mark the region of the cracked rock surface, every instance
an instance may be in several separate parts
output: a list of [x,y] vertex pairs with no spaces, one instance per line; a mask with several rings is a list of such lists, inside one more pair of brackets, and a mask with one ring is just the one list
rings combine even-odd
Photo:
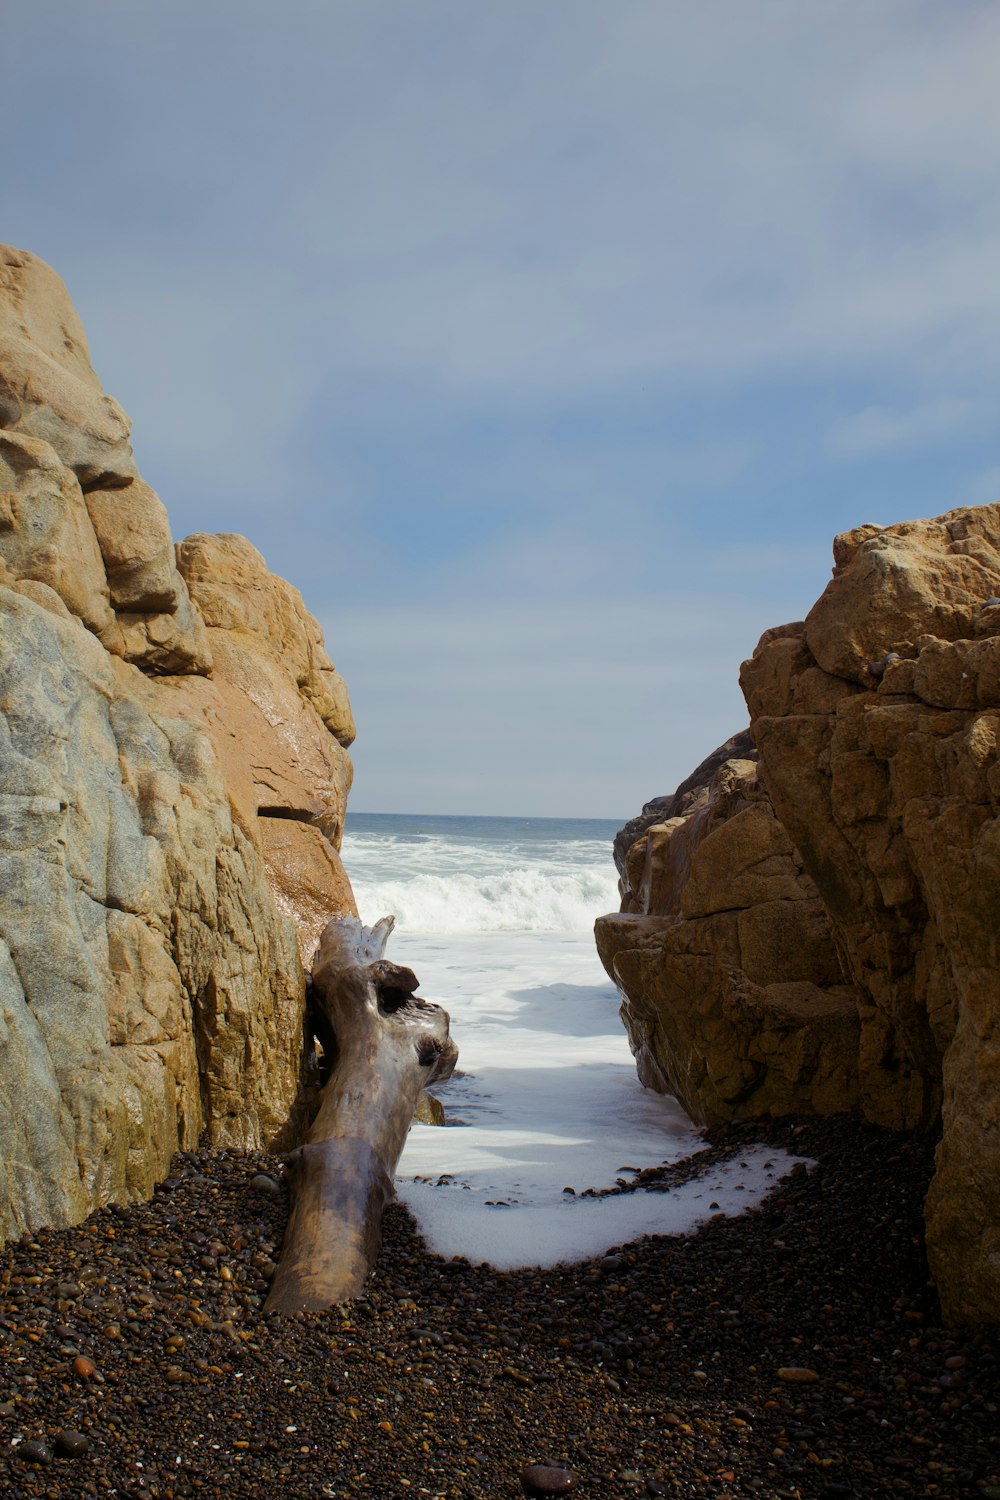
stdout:
[[701,787],[638,831],[619,854],[624,910],[597,922],[598,947],[623,996],[623,1011],[644,1083],[675,1089],[697,1119],[709,1122],[809,1110],[822,1114],[853,1108],[884,1129],[943,1130],[927,1202],[928,1252],[945,1313],[952,1321],[1000,1320],[1000,723],[1000,506],[988,505],[888,527],[866,525],[835,539],[832,580],[804,622],[767,631],[741,673],[758,761],[714,758]]
[[0,1240],[45,1224],[70,1225],[101,1204],[147,1198],[178,1149],[191,1149],[203,1134],[218,1146],[262,1147],[286,1136],[301,1077],[305,967],[322,921],[355,905],[338,853],[352,766],[346,751],[354,732],[346,690],[301,599],[243,538],[195,536],[175,549],[165,508],[135,466],[126,414],[103,390],[90,365],[85,336],[63,284],[47,265],[27,253],[0,246],[0,881]]

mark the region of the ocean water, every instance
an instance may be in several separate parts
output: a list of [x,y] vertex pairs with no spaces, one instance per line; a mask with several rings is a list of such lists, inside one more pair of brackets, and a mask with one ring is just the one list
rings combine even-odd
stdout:
[[580,934],[591,931],[595,916],[618,908],[617,877],[610,850],[618,822],[490,817],[370,815],[350,813],[347,820],[343,855],[364,917],[377,906],[396,915],[398,933],[470,934],[515,933]]
[[597,958],[592,933],[594,918],[619,906],[611,843],[619,823],[602,821],[349,814],[343,852],[363,920],[370,924],[390,912],[398,921],[386,953],[419,974],[421,995],[446,1007],[461,1055],[455,1077],[434,1089],[446,1107],[447,1127],[413,1125],[397,1171],[397,1194],[413,1212],[432,1250],[506,1268],[581,1260],[647,1234],[689,1232],[712,1213],[736,1214],[752,1204],[794,1163],[781,1152],[754,1151],[668,1193],[631,1192],[602,1199],[582,1196],[588,1188],[605,1188],[643,1168],[677,1160],[700,1148],[702,1139],[676,1101],[641,1088],[618,1012],[618,996]]

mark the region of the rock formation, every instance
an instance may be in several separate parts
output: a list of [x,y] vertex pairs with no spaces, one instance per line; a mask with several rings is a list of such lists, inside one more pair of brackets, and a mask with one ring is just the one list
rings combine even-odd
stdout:
[[[647,1082],[676,1089],[699,1119],[856,1106],[873,1122],[896,1129],[943,1128],[926,1212],[928,1249],[946,1318],[1000,1320],[1000,529],[1000,505],[890,527],[864,526],[835,540],[833,578],[804,623],[768,631],[741,673],[760,765],[731,760],[716,772],[699,809],[645,830],[624,863],[624,913],[598,921],[598,945],[624,996],[623,1011]],[[779,1011],[794,984],[798,1024],[781,1027]]]
[[305,964],[330,914],[355,910],[338,852],[352,768],[346,750],[354,735],[347,693],[299,596],[241,537],[196,535],[174,548],[165,509],[135,467],[126,415],[93,375],[82,326],[56,273],[33,256],[4,247],[0,251],[0,879],[0,1240],[38,1225],[74,1223],[97,1204],[145,1197],[177,1151],[206,1136],[215,1145],[253,1146],[281,1141],[299,1088],[305,1001]]

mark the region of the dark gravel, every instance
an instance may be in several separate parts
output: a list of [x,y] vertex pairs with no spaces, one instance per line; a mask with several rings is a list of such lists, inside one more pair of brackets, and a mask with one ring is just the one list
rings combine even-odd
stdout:
[[[736,1220],[713,1220],[695,1237],[644,1239],[600,1260],[551,1271],[503,1273],[430,1256],[400,1206],[387,1212],[384,1248],[365,1297],[346,1308],[284,1324],[263,1318],[260,1307],[279,1247],[287,1199],[253,1178],[279,1169],[262,1154],[198,1153],[179,1157],[174,1176],[147,1205],[103,1211],[72,1231],[47,1231],[0,1252],[0,1493],[5,1496],[294,1497],[516,1497],[525,1467],[546,1462],[573,1470],[580,1497],[667,1496],[761,1497],[1000,1496],[1000,1342],[996,1328],[942,1329],[922,1252],[920,1210],[930,1169],[931,1145],[838,1120],[748,1127],[710,1136],[709,1155],[732,1155],[757,1140],[786,1145],[818,1162],[782,1182],[765,1205]],[[664,1191],[687,1168],[642,1183]]]

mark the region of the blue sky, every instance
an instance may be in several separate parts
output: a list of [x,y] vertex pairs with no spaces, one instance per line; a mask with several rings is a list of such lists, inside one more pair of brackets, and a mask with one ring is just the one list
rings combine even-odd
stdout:
[[911,0],[691,0],[286,0],[280,8],[253,0],[11,0],[5,11],[4,239],[47,258],[65,278],[88,330],[95,368],[132,416],[138,461],[167,504],[175,532],[240,530],[304,593],[350,686],[358,722],[356,809],[629,817],[746,720],[736,674],[764,627],[801,617],[825,584],[834,533],[1000,498],[1000,96],[1000,6]]

